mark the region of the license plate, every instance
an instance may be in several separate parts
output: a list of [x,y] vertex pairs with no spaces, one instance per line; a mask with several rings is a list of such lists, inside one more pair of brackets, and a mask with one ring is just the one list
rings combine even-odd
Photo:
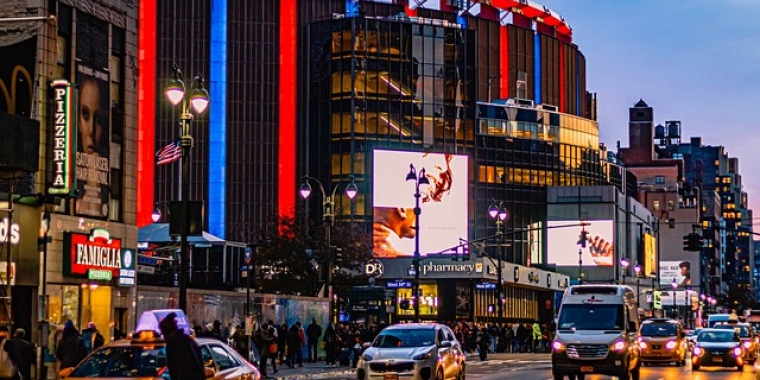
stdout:
[[398,380],[398,374],[384,374],[384,380]]
[[717,363],[721,363],[722,361],[722,357],[715,357],[711,359],[713,360],[712,361]]
[[581,372],[586,373],[590,373],[594,371],[594,370],[593,366],[581,366],[580,369]]

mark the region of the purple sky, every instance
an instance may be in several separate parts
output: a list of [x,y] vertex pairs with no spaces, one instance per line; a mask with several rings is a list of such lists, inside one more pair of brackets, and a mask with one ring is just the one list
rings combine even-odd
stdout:
[[734,0],[714,1],[698,0],[678,1],[644,0],[613,1],[607,0],[538,0],[539,4],[546,6],[564,18],[573,30],[573,40],[586,57],[588,90],[597,93],[601,140],[613,150],[618,140],[623,148],[629,145],[627,132],[628,110],[641,98],[654,109],[655,125],[670,120],[682,120],[682,142],[693,136],[701,136],[704,145],[724,145],[730,157],[738,157],[744,189],[749,195],[750,208],[760,211],[760,171],[755,171],[760,161],[760,102],[760,0]]

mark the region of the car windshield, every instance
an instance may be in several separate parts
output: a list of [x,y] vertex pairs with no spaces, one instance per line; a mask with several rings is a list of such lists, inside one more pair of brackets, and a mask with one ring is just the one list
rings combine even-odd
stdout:
[[748,326],[743,326],[721,325],[716,325],[715,328],[722,329],[732,329],[736,332],[737,332],[739,336],[743,338],[747,338],[750,337],[750,333],[748,328],[746,327]]
[[648,323],[642,325],[641,330],[641,336],[676,336],[676,327],[674,324],[664,323]]
[[165,368],[166,364],[165,347],[157,347],[127,346],[129,347],[110,347],[99,350],[90,356],[76,368],[70,376],[78,378],[126,378],[149,377],[159,377],[163,376],[168,379],[168,372]]
[[697,342],[730,342],[734,340],[734,332],[726,330],[727,331],[701,331],[697,337]]
[[564,329],[587,330],[622,330],[624,326],[623,305],[599,305],[577,304],[565,304],[562,307],[558,322],[558,329]]
[[372,347],[385,348],[398,348],[421,347],[430,346],[435,344],[435,329],[391,329],[382,331],[373,342]]

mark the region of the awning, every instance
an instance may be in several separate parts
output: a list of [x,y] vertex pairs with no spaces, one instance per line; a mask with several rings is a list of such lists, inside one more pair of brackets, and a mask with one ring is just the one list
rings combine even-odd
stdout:
[[[173,241],[171,236],[169,233],[169,223],[154,223],[138,229],[138,243],[168,244],[173,242],[177,245],[179,241],[179,236]],[[188,243],[195,246],[204,245],[210,246],[213,245],[224,245],[228,242],[204,231],[201,236],[188,236]]]

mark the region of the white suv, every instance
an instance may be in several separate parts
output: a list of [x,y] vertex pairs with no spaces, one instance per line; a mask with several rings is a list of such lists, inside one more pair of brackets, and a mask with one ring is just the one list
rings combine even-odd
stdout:
[[465,356],[459,343],[450,328],[445,325],[430,323],[413,323],[392,325],[382,330],[362,355],[357,367],[356,376],[357,380],[443,380],[448,379],[465,380]]

